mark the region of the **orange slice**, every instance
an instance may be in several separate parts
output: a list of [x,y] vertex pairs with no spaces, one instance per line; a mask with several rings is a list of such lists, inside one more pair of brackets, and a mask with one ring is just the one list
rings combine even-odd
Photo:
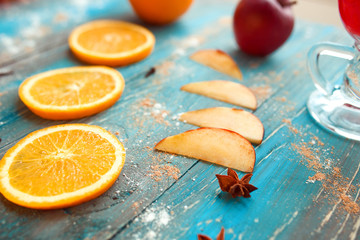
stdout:
[[138,25],[126,22],[111,20],[98,20],[81,25],[73,30],[69,38],[69,45],[74,54],[81,60],[88,63],[112,66],[116,66],[127,65],[141,60],[147,57],[151,52],[155,43],[155,37],[150,31],[145,28]]
[[125,85],[125,81],[120,73],[114,69],[107,67],[73,67],[69,68],[59,69],[38,74],[27,79],[19,86],[19,94],[20,98],[29,109],[37,115],[46,119],[59,120],[75,119],[91,115],[97,113],[106,109],[113,105],[120,97],[123,91]]
[[85,202],[102,194],[117,180],[125,161],[125,151],[121,142],[113,135],[101,127],[83,124],[65,124],[38,130],[28,135],[7,151],[0,163],[0,191],[3,196],[13,203],[29,208],[40,209],[52,209],[68,207]]

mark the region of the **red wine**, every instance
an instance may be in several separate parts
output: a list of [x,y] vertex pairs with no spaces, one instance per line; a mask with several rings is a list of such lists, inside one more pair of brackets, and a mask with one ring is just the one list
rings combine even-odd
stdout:
[[358,41],[360,41],[360,0],[340,0],[338,1],[339,5],[339,9],[341,17],[342,20],[347,31]]

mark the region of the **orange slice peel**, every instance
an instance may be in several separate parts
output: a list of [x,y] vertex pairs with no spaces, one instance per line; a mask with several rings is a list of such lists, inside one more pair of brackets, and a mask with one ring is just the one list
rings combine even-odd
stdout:
[[37,115],[45,119],[60,120],[76,119],[95,114],[104,110],[115,104],[122,94],[125,86],[125,82],[121,74],[114,69],[107,67],[71,67],[44,72],[33,76],[25,80],[19,87],[19,97],[29,109]]
[[70,48],[77,58],[85,62],[92,64],[112,66],[123,66],[137,62],[147,57],[153,50],[155,43],[155,37],[149,30],[139,25],[122,21],[108,20],[98,20],[81,25],[74,29],[70,35],[68,40]]
[[28,135],[7,151],[0,163],[0,193],[11,202],[25,207],[37,209],[55,209],[73,206],[92,199],[100,195],[113,185],[122,170],[125,160],[125,150],[121,142],[113,135],[101,127],[83,124],[64,124],[50,127],[33,132]]

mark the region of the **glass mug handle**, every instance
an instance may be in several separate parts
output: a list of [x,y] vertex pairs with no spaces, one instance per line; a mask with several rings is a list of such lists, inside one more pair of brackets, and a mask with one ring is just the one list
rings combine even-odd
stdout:
[[325,79],[320,70],[319,65],[319,60],[321,55],[331,56],[334,57],[344,59],[351,61],[355,57],[355,53],[353,48],[348,46],[331,43],[320,43],[315,45],[309,50],[307,58],[307,65],[309,72],[316,87],[319,91],[325,95],[330,95],[332,91],[334,86],[326,79]]

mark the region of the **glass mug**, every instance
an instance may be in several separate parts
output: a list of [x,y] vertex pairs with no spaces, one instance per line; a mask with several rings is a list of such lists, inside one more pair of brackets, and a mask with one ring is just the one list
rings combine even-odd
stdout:
[[[321,43],[316,45],[311,48],[308,54],[307,64],[309,72],[317,89],[310,96],[307,103],[308,110],[311,115],[316,121],[329,130],[344,137],[360,141],[360,0],[339,0],[339,9],[342,20],[346,29],[355,40],[354,47],[345,46],[332,43]],[[323,55],[346,59],[349,63],[343,75],[343,78],[340,84],[335,85],[323,76],[319,67],[319,58]]]

